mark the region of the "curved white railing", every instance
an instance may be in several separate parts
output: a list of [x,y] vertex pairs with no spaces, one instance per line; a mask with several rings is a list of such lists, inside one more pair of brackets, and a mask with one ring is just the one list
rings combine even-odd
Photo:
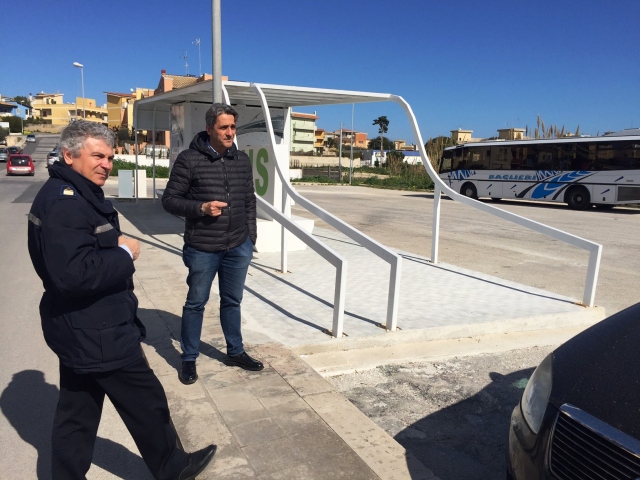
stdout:
[[347,261],[335,251],[318,240],[258,195],[256,195],[257,202],[266,212],[282,225],[330,263],[336,268],[336,279],[334,295],[333,320],[332,336],[339,338],[343,335],[343,331],[345,296],[347,265]]
[[390,100],[401,106],[405,112],[412,127],[425,169],[434,182],[435,187],[434,194],[434,205],[432,245],[432,262],[437,264],[440,205],[440,193],[444,192],[452,199],[508,221],[512,222],[590,252],[586,280],[583,295],[582,304],[589,307],[594,306],[596,286],[602,250],[602,245],[596,243],[549,226],[467,197],[456,192],[447,185],[434,170],[427,155],[416,119],[409,104],[400,96],[391,95]]
[[[268,105],[264,94],[258,85],[252,83],[252,87],[258,96],[263,110],[263,115],[265,119],[269,136],[276,156],[276,170],[283,187],[283,192],[282,204],[283,212],[288,213],[289,197],[293,198],[296,202],[336,229],[376,255],[390,265],[390,275],[387,306],[386,328],[393,332],[397,327],[397,319],[401,270],[401,257],[390,249],[357,230],[296,192],[290,184],[288,179],[284,177],[280,168],[274,132]],[[282,229],[282,269],[286,272],[286,258],[287,254],[286,243],[286,232]]]

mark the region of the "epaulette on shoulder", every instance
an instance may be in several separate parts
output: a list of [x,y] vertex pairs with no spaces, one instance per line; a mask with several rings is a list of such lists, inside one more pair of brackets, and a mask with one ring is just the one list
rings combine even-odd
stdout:
[[59,196],[68,198],[69,197],[76,197],[77,195],[76,191],[69,185],[62,185],[60,188]]

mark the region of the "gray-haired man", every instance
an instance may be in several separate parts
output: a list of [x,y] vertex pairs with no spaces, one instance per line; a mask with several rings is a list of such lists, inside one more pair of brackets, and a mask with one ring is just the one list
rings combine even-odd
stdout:
[[163,207],[170,213],[185,217],[183,260],[189,271],[187,282],[189,289],[183,310],[181,332],[182,368],[178,378],[185,384],[193,384],[197,379],[196,363],[201,334],[204,309],[209,297],[213,280],[218,274],[220,298],[220,319],[227,346],[226,364],[256,371],[263,369],[263,364],[249,356],[244,350],[241,331],[241,304],[246,276],[257,237],[256,216],[256,203],[251,163],[247,155],[237,149],[233,142],[236,130],[237,112],[230,106],[223,104],[213,104],[206,114],[206,130],[196,135],[187,150],[178,154],[162,198]]
[[123,237],[120,231],[118,214],[101,190],[112,170],[114,134],[106,127],[95,122],[75,121],[63,130],[60,140],[62,160],[49,167],[49,178],[36,196],[28,217],[28,247],[32,262],[45,290],[40,305],[41,324],[46,342],[60,359],[60,395],[55,415],[52,436],[52,479],[83,479],[90,467],[105,395],[109,397],[135,441],[145,462],[157,480],[194,479],[212,459],[216,449],[213,445],[192,454],[184,453],[172,423],[164,389],[144,358],[140,342],[145,336],[145,328],[137,316],[137,300],[133,292],[134,263],[140,252],[138,240]]

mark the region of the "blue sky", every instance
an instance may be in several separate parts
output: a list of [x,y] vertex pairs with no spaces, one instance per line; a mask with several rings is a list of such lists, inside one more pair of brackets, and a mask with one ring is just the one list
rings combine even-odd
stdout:
[[[222,29],[223,73],[233,80],[398,94],[410,102],[425,140],[457,128],[472,129],[477,137],[495,136],[497,128],[535,126],[538,114],[545,122],[590,134],[640,126],[640,63],[638,59],[640,4],[639,0],[539,0],[535,2],[496,0],[401,0],[394,2],[378,0],[281,0],[222,0]],[[201,39],[202,72],[211,73],[211,0],[155,1],[36,0],[4,3],[0,58],[0,93],[5,96],[63,92],[68,103],[81,93],[80,71],[72,66],[74,61],[84,64],[85,95],[105,104],[105,91],[127,92],[134,87],[156,88],[162,68],[173,74],[186,74],[184,55],[186,50],[190,74],[199,74],[197,38]],[[401,108],[389,103],[355,106],[355,129],[377,136],[372,120],[383,114],[390,118],[389,137],[415,141]],[[318,108],[318,126],[332,131],[342,122],[350,128],[352,105],[348,106]]]

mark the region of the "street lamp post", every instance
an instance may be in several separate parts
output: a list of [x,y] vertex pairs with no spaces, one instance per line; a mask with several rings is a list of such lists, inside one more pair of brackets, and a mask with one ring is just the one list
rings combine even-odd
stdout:
[[83,73],[83,64],[77,63],[79,62],[75,62],[74,61],[73,66],[77,68],[80,68],[81,72],[81,76],[82,94],[82,103],[83,115],[83,119],[86,119],[85,106],[85,101]]

